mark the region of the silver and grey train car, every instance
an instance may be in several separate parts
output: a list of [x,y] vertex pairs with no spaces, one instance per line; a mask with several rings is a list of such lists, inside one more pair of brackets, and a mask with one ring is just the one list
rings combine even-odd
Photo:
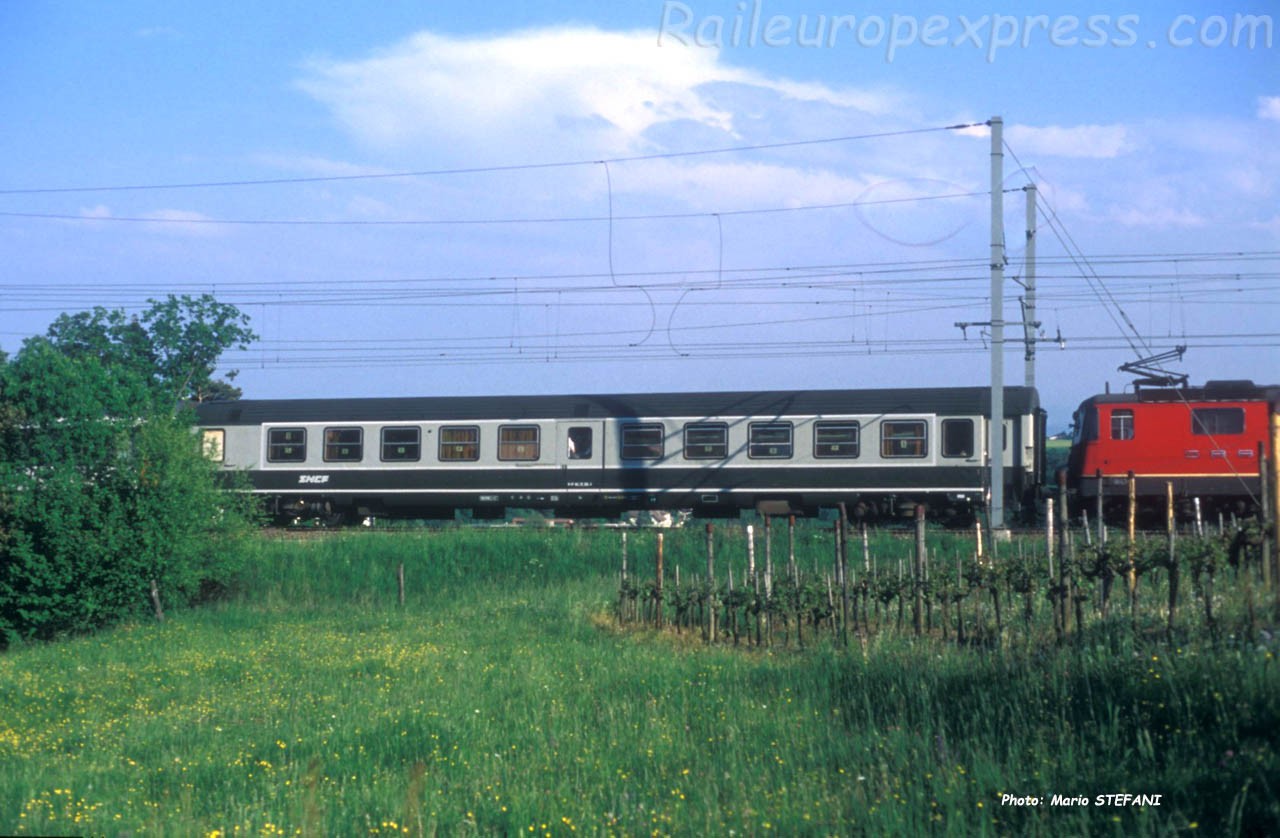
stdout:
[[[990,399],[986,387],[929,389],[827,390],[560,396],[248,400],[195,405],[206,452],[228,471],[243,471],[277,517],[451,517],[461,509],[478,518],[502,517],[511,508],[553,510],[559,515],[602,516],[643,509],[689,509],[709,517],[736,516],[746,508],[770,514],[809,513],[844,502],[852,514],[869,518],[909,514],[922,501],[941,514],[968,514],[980,507],[987,489],[986,420]],[[1013,511],[1032,502],[1043,464],[1044,420],[1034,388],[1009,387],[1004,398],[1006,505]]]

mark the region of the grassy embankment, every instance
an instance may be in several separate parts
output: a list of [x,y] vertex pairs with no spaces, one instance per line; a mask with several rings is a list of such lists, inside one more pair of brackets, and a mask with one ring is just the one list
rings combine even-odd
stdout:
[[[827,641],[804,651],[706,647],[693,635],[617,630],[609,612],[618,592],[616,532],[500,531],[427,534],[367,534],[320,541],[262,543],[232,601],[79,639],[13,650],[0,659],[0,833],[192,834],[857,834],[1142,834],[1280,832],[1280,680],[1273,646],[1222,636],[1215,646],[1194,630],[1172,645],[1134,641],[1125,621],[1060,649],[1047,643],[967,648],[885,632],[845,651]],[[1051,797],[1127,793],[1162,795],[1158,807],[1051,806]],[[673,562],[685,553],[696,570],[701,531],[668,534]],[[801,538],[801,565],[828,559],[830,549],[820,537]],[[1001,806],[1003,793],[1043,799],[1037,807]],[[643,562],[651,534],[632,534],[633,563]],[[405,563],[407,602],[398,606],[395,575]],[[719,562],[743,568],[741,552],[725,548]],[[886,539],[874,546],[879,555],[908,547]]]

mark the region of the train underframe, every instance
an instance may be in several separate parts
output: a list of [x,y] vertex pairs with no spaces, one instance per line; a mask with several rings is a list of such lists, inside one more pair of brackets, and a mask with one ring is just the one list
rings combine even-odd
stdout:
[[[913,520],[918,506],[926,507],[928,519],[949,527],[970,526],[984,507],[985,493],[973,491],[874,493],[857,492],[812,494],[781,491],[744,493],[668,493],[656,492],[601,495],[488,493],[467,496],[327,494],[265,495],[268,514],[278,523],[317,522],[332,526],[353,523],[372,518],[496,521],[532,510],[545,516],[561,518],[618,519],[640,512],[684,510],[699,518],[738,518],[747,513],[768,516],[820,516],[837,511],[842,504],[851,522],[885,525]],[[1037,513],[1034,493],[1010,494],[1009,520],[1030,523]]]

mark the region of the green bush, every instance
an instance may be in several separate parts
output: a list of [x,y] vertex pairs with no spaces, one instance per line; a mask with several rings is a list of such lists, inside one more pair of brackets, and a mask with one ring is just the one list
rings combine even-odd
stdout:
[[171,394],[139,371],[136,357],[127,364],[108,352],[77,351],[48,338],[31,339],[10,363],[0,355],[0,645],[90,630],[153,607],[153,587],[164,605],[182,604],[217,586],[226,584],[242,551],[233,546],[252,519],[246,496],[220,492],[215,481],[216,467],[202,456],[189,418],[174,410]]

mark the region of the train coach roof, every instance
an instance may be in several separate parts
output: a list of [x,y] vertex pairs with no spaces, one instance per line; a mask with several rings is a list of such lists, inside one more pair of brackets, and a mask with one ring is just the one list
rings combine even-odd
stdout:
[[[568,419],[595,419],[619,417],[778,416],[828,414],[856,414],[907,413],[961,415],[984,414],[989,411],[990,391],[986,387],[930,389],[820,390],[753,392],[713,392],[554,396],[500,396],[212,401],[193,405],[201,425],[250,425],[285,422],[352,422]],[[1017,416],[1039,407],[1038,393],[1032,388],[1006,387],[1005,416]]]

